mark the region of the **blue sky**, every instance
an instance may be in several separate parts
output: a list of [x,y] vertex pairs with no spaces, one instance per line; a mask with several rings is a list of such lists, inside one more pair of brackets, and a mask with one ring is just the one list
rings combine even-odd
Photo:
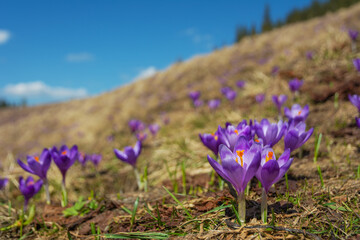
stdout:
[[30,105],[96,95],[133,81],[137,77],[150,75],[156,71],[164,69],[180,58],[184,60],[198,54],[209,53],[216,47],[233,44],[235,37],[235,29],[237,25],[256,25],[259,30],[265,3],[269,3],[273,20],[282,19],[291,10],[296,7],[303,7],[310,4],[312,0],[278,0],[234,1],[186,0],[182,1],[168,0],[158,0],[154,1],[144,0],[121,1],[109,0],[96,1],[90,0],[66,0],[62,1],[36,0],[32,1],[24,0],[0,0],[0,97],[12,101],[18,101],[25,97]]

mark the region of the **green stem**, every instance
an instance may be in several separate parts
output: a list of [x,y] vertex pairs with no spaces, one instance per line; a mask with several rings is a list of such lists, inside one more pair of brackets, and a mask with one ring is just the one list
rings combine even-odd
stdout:
[[246,210],[246,205],[245,194],[246,193],[242,192],[240,194],[239,192],[238,199],[238,212],[241,225],[243,225],[245,224]]
[[49,184],[47,179],[44,179],[44,185],[46,196],[46,203],[49,205],[51,203],[49,191]]
[[247,196],[249,196],[250,186],[251,180],[250,180],[246,187],[246,190],[245,191]]
[[288,177],[287,173],[285,173],[285,174],[286,188],[288,192],[289,190]]
[[268,211],[267,204],[267,194],[264,188],[262,188],[261,205],[261,216],[263,223],[267,223],[267,209]]
[[68,203],[68,199],[65,183],[65,181],[62,181],[62,186],[61,184],[62,190],[62,199],[61,203],[62,207],[66,207]]
[[136,167],[133,168],[137,183],[139,191],[140,190],[142,190],[142,186],[140,178],[140,176]]

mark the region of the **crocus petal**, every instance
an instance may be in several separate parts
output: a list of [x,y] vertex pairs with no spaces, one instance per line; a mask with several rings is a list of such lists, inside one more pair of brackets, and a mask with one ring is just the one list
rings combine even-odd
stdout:
[[78,149],[77,145],[74,145],[70,150],[70,156],[69,156],[73,163],[74,162],[77,160],[78,156]]
[[134,149],[135,155],[137,155],[138,156],[141,152],[141,141],[137,141],[135,145],[133,151]]
[[17,162],[20,166],[22,168],[26,171],[32,174],[34,174],[33,170],[27,165],[23,163],[19,158],[17,161]]
[[231,151],[228,147],[222,144],[219,147],[219,152],[223,168],[224,166],[224,164],[230,165],[234,165],[235,164],[239,165],[236,161],[236,157]]
[[37,193],[41,188],[43,184],[43,182],[41,179],[37,181],[34,185],[35,193]]
[[40,177],[41,178],[45,178],[45,176],[43,174],[42,169],[42,165],[33,158],[29,158],[28,160],[28,164],[31,169],[33,170],[33,174],[34,174]]
[[114,149],[114,154],[115,152],[116,157],[123,161],[127,161],[127,157],[128,158],[126,154],[121,151],[117,149]]
[[281,167],[280,165],[280,168],[279,173],[277,178],[275,179],[274,184],[277,182],[283,177],[290,167],[293,161],[293,158],[288,159]]
[[207,154],[207,158],[209,163],[218,174],[224,179],[232,184],[233,184],[233,183],[232,179],[230,179],[226,172],[224,170],[222,166],[216,161],[208,155]]
[[285,149],[289,148],[292,151],[296,149],[297,148],[298,138],[298,132],[295,130],[291,130],[285,135],[284,139]]
[[280,167],[282,166],[289,160],[291,152],[289,148],[285,150],[282,155],[281,155],[277,161]]
[[[250,180],[254,177],[260,165],[261,157],[260,151],[256,151],[252,160],[248,166],[247,165],[246,171],[246,175],[245,175],[242,187],[244,190],[246,187],[246,186]],[[252,146],[256,145],[258,144],[254,144]],[[243,157],[246,158],[246,156]],[[250,149],[249,151],[251,151]]]
[[261,182],[266,192],[268,192],[269,188],[274,184],[274,179],[275,181],[278,176],[279,172],[279,166],[276,160],[269,160],[269,161],[265,163],[266,164],[262,166],[261,173],[261,178],[262,182]]
[[234,151],[235,154],[237,152],[235,151],[248,150],[250,148],[249,145],[249,141],[243,136],[239,136],[235,144]]

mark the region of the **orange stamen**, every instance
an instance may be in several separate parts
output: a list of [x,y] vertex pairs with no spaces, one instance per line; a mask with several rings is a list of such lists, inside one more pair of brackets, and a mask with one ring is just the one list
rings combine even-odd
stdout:
[[234,130],[235,133],[238,134],[238,130]]
[[38,162],[39,162],[39,158],[40,157],[36,156],[33,158]]
[[301,115],[302,111],[300,110],[298,113],[298,115]]
[[255,139],[255,142],[259,143],[260,141],[257,139]]
[[217,141],[218,140],[218,136],[214,136],[214,139]]
[[273,158],[273,152],[269,152],[268,155],[267,157],[266,155],[266,162],[267,162]]
[[35,182],[31,181],[27,183],[27,186],[30,186],[34,184],[34,183]]
[[[239,157],[241,161],[241,165],[243,168],[243,160],[244,150],[242,150],[238,151],[240,150],[236,151],[236,152]],[[238,160],[236,159],[237,164],[238,162]]]
[[65,150],[60,154],[62,155],[66,155],[67,153],[67,151]]

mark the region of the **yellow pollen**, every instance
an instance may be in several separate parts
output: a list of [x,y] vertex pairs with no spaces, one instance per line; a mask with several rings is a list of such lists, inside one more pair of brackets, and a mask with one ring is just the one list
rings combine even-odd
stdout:
[[61,155],[66,155],[67,153],[66,149],[65,151],[62,152]]
[[33,158],[38,162],[39,162],[39,158],[40,157],[36,156]]
[[298,113],[298,115],[301,115],[302,111],[300,110]]
[[267,162],[273,158],[273,152],[269,152],[268,155],[267,157],[266,155],[266,162]]
[[218,136],[214,136],[214,139],[217,141],[218,140]]
[[[237,155],[240,157],[241,163],[242,168],[243,166],[243,160],[244,150],[239,150],[241,151],[236,151]],[[238,160],[236,159],[237,164],[238,162]]]

